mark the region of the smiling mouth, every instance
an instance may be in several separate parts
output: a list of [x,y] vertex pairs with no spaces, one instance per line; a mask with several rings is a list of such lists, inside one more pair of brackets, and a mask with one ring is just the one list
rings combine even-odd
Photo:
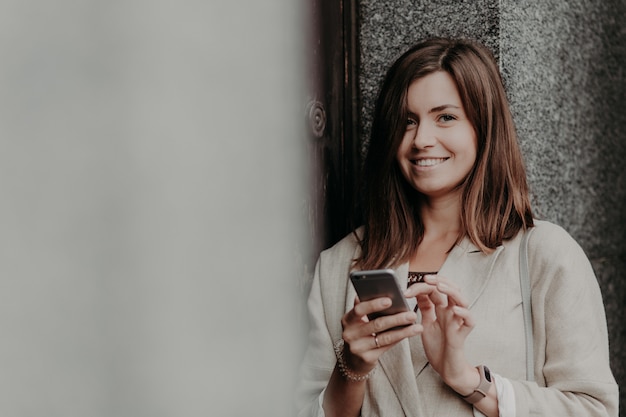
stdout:
[[428,167],[437,165],[442,163],[449,159],[450,158],[424,158],[426,159],[422,159],[412,160],[411,163],[419,167]]

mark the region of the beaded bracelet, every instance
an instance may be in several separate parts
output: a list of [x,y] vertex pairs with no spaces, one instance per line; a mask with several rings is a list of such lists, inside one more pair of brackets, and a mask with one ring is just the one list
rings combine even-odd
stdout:
[[359,382],[364,381],[369,379],[374,372],[375,372],[376,368],[365,374],[357,374],[351,371],[346,364],[343,352],[344,352],[344,340],[340,339],[334,344],[334,348],[337,360],[338,369],[341,376],[345,379],[351,382]]

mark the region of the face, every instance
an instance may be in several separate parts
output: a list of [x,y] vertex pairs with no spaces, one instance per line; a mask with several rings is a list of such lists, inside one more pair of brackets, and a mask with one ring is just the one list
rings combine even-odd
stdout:
[[460,192],[458,187],[465,179],[475,163],[477,151],[477,141],[475,131],[467,117],[454,80],[447,72],[439,71],[416,80],[409,85],[407,98],[408,118],[404,136],[396,156],[401,171],[406,180],[419,192],[431,199],[455,195]]

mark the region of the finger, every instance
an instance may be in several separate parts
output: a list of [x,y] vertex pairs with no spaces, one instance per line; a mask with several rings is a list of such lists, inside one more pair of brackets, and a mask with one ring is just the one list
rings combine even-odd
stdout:
[[411,311],[381,317],[369,322],[367,326],[364,326],[365,331],[371,334],[375,334],[384,332],[397,327],[406,326],[413,324],[417,321],[417,314]]
[[463,296],[460,288],[445,278],[437,275],[425,275],[425,281],[432,285],[435,285],[438,291],[443,294],[447,295],[447,304],[452,305],[458,305],[463,307],[467,307],[468,303],[464,296]]
[[405,327],[386,331],[382,333],[375,333],[363,334],[359,337],[352,339],[344,339],[349,346],[351,353],[367,360],[371,360],[373,355],[379,355],[389,349],[400,341],[406,338],[418,335],[423,331],[423,326],[417,323],[413,323]]
[[469,309],[458,306],[454,306],[452,309],[456,318],[460,318],[463,322],[463,326],[467,327],[471,329],[475,326],[475,320]]
[[[359,295],[355,296],[354,305],[355,306],[360,303],[360,300],[358,296]],[[363,322],[368,322],[369,320],[367,316],[363,316],[359,319]],[[356,314],[355,315],[356,317]]]
[[431,284],[424,282],[419,282],[414,284],[407,288],[404,292],[404,296],[407,298],[412,298],[422,294],[428,294],[436,289],[436,284]]
[[362,336],[363,332],[360,328],[369,321],[367,315],[376,312],[383,310],[391,305],[391,300],[387,297],[383,297],[367,301],[361,301],[355,300],[355,306],[341,318],[341,322],[344,340],[349,341],[353,340]]
[[[360,302],[358,296],[355,296],[354,303],[354,307],[349,311],[342,316],[341,320],[341,324],[343,331],[344,335],[347,330],[350,334],[350,329],[355,323],[362,322],[367,322],[367,317],[359,317],[357,313],[355,313],[355,308]],[[343,337],[344,341],[347,338]]]
[[461,292],[461,290],[454,286],[450,286],[449,284],[443,282],[439,282],[437,286],[438,291],[447,296],[448,305],[455,305],[468,308],[469,304],[467,300]]
[[430,275],[426,275],[424,279],[427,284],[436,286],[442,283],[446,284],[450,287],[456,289],[460,291],[460,287],[459,287],[453,282],[449,279],[443,276],[439,275],[432,274]]
[[[374,347],[377,349],[383,349],[387,350],[402,340],[411,337],[415,336],[419,334],[423,331],[423,325],[414,323],[409,326],[398,329],[386,331],[386,332],[377,334],[373,337],[374,341]],[[378,342],[378,346],[376,346],[376,339]]]
[[436,312],[434,303],[433,303],[430,298],[427,294],[423,294],[417,297],[417,305],[420,311],[422,318],[422,323],[429,324],[436,321]]
[[435,306],[435,308],[446,307],[448,306],[448,296],[440,291],[435,287],[435,289],[428,294],[428,297]]
[[353,310],[354,310],[356,316],[361,317],[369,315],[369,314],[382,311],[391,306],[392,302],[389,297],[382,297],[366,301],[362,301],[354,306]]

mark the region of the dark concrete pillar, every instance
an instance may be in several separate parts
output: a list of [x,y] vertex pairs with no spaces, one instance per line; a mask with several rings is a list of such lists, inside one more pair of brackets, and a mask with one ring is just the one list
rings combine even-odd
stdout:
[[[383,3],[372,0],[362,0],[360,4],[360,31],[361,53],[360,84],[362,99],[363,152],[366,148],[374,102],[380,81],[387,67],[402,51],[423,37],[437,35],[471,37],[490,45],[500,63],[526,160],[536,216],[561,225],[577,239],[591,260],[603,291],[610,334],[612,368],[621,386],[626,385],[626,351],[620,348],[626,341],[626,240],[626,142],[626,73],[623,68],[626,63],[626,4],[621,0],[548,0],[540,2],[526,0],[430,1],[389,0]],[[626,398],[623,393],[621,399],[622,414],[626,414]]]

